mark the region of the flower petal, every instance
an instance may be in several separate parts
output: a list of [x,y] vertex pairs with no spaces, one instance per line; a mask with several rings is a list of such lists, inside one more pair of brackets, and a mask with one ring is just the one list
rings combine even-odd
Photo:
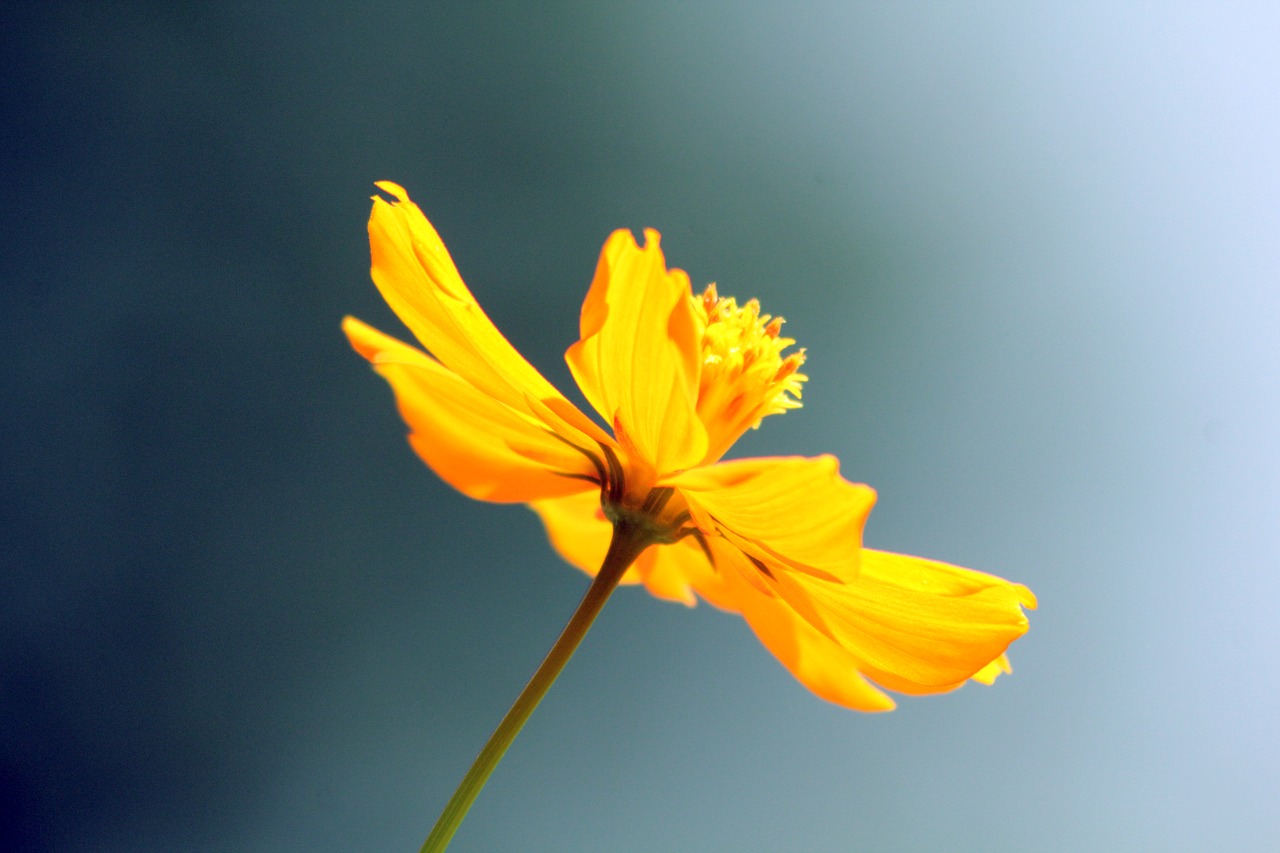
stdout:
[[1012,669],[1009,661],[1007,655],[1003,654],[998,658],[989,664],[970,678],[975,681],[988,685],[993,684],[996,678],[1002,674],[1010,674]]
[[656,597],[682,603],[689,607],[697,605],[695,593],[712,603],[723,608],[727,600],[720,581],[706,554],[693,538],[685,538],[676,543],[650,548],[637,562],[646,589]]
[[529,398],[562,407],[579,435],[573,439],[580,446],[593,447],[595,442],[612,443],[608,436],[582,413],[573,408],[557,390],[529,364],[495,327],[464,283],[436,230],[401,186],[384,180],[376,185],[397,199],[391,203],[375,195],[369,225],[373,280],[392,309],[420,341],[439,361],[475,388],[514,409],[525,412]]
[[444,480],[470,497],[495,502],[520,502],[598,489],[597,483],[586,481],[597,474],[589,458],[530,416],[512,408],[483,393],[422,352],[349,317],[342,324],[352,344],[393,387],[401,415],[412,431],[409,440],[416,452]]
[[811,625],[786,602],[771,592],[763,592],[754,585],[741,581],[758,570],[748,563],[743,554],[724,540],[710,540],[722,583],[732,588],[733,610],[740,612],[757,637],[798,681],[819,697],[847,708],[868,712],[893,710],[895,702],[867,681],[859,672],[859,661],[847,650]]
[[1035,607],[1035,597],[1024,587],[987,574],[916,557],[864,549],[858,578],[844,583],[833,583],[802,573],[774,573],[774,589],[816,627],[847,650],[859,663],[859,670],[886,688],[907,693],[934,693],[952,689],[973,676],[989,677],[1010,643],[1027,631],[1027,621],[1021,607]]
[[629,230],[615,231],[606,242],[580,316],[580,341],[567,350],[566,360],[585,396],[608,423],[620,425],[639,455],[660,473],[674,472],[701,462],[707,450],[707,435],[696,409],[701,355],[687,274],[679,270],[667,270],[657,231],[647,230],[645,248],[639,248]]
[[875,501],[875,492],[868,486],[848,482],[839,475],[839,463],[832,455],[813,458],[785,457],[738,460],[692,469],[662,482],[679,489],[689,503],[695,523],[708,534],[723,535],[756,559],[780,563],[795,570],[846,581],[857,576],[863,525]]

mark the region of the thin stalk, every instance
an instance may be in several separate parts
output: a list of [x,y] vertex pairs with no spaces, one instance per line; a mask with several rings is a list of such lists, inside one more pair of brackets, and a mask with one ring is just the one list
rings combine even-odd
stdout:
[[545,658],[487,742],[452,796],[422,847],[420,853],[443,853],[469,809],[508,748],[571,657],[626,570],[646,547],[653,542],[648,530],[622,520],[615,524],[609,549],[601,567],[572,617]]

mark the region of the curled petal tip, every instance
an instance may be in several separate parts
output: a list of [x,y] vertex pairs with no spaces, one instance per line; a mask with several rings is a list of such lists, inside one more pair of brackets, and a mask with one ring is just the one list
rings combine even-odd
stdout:
[[[375,186],[379,189],[395,197],[398,201],[403,202],[409,200],[409,194],[402,186],[394,182],[385,180],[375,182]],[[380,197],[374,196],[374,201],[381,201]]]

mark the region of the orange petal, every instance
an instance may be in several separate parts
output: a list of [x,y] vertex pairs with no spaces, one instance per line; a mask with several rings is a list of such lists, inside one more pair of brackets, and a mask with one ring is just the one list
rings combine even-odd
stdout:
[[611,442],[605,432],[570,405],[557,390],[520,355],[491,322],[464,283],[437,232],[403,188],[385,180],[376,185],[397,199],[391,203],[375,195],[369,226],[373,280],[392,309],[420,341],[439,361],[475,388],[514,409],[524,411],[528,400],[565,402],[573,427],[580,435],[568,436],[580,446],[594,446],[594,441]]
[[639,248],[629,230],[612,233],[605,245],[581,313],[580,340],[567,351],[566,360],[585,396],[608,423],[621,425],[640,456],[660,473],[677,471],[700,462],[707,450],[707,434],[696,410],[701,354],[688,277],[682,270],[667,271],[658,233],[648,229],[645,248]]
[[410,444],[440,477],[470,497],[495,502],[520,502],[598,489],[597,485],[582,478],[595,477],[595,468],[587,457],[530,416],[505,405],[477,389],[427,355],[348,316],[342,325],[352,344],[393,387],[402,417],[411,429]]
[[651,548],[639,559],[641,574],[647,590],[656,597],[679,602],[691,607],[697,603],[696,593],[711,603],[724,609],[732,609],[722,583],[704,551],[693,538],[686,537],[678,542]]
[[663,485],[676,486],[687,499],[696,524],[708,534],[720,534],[759,560],[780,563],[794,569],[834,579],[851,579],[857,576],[863,525],[876,499],[871,487],[846,481],[838,474],[839,463],[832,455],[813,458],[793,457],[736,460],[693,469],[663,481]]
[[921,558],[863,549],[859,577],[846,583],[833,583],[801,573],[775,574],[775,588],[784,599],[858,660],[860,670],[883,687],[909,693],[932,693],[950,690],[975,675],[990,676],[989,666],[1003,655],[1009,644],[1028,630],[1022,606],[1035,607],[1035,597],[1024,587],[990,575]]
[[744,555],[726,541],[713,539],[711,544],[721,582],[732,597],[731,609],[740,612],[753,631],[765,646],[798,681],[819,697],[842,706],[861,711],[886,711],[895,708],[894,701],[867,681],[859,672],[859,662],[850,652],[816,629],[787,603],[771,592],[764,592],[745,580],[758,570],[747,561]]

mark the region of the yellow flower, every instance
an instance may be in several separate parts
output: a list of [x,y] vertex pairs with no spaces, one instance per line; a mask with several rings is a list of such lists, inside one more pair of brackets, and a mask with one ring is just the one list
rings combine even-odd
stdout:
[[566,353],[568,364],[585,398],[612,430],[607,432],[559,393],[494,327],[464,283],[436,231],[400,186],[386,181],[377,185],[397,200],[375,197],[369,226],[373,279],[386,300],[431,356],[349,317],[342,324],[353,345],[392,386],[414,450],[447,482],[474,499],[528,503],[540,516],[558,553],[589,575],[598,572],[616,526],[640,531],[642,551],[621,582],[642,583],[656,596],[693,605],[698,597],[743,617],[763,643],[801,683],[826,700],[863,711],[889,710],[895,703],[870,682],[908,695],[950,691],[972,678],[988,684],[1007,667],[1006,647],[1028,629],[1022,608],[1036,606],[1028,588],[985,574],[925,559],[863,548],[862,529],[876,497],[872,488],[842,479],[834,456],[720,460],[735,440],[765,417],[801,406],[803,350],[784,354],[794,342],[780,335],[782,320],[761,314],[759,304],[719,297],[713,285],[695,297],[685,272],[667,269],[656,232],[647,230],[642,248],[628,231],[616,231],[606,242],[581,313],[579,339]]

